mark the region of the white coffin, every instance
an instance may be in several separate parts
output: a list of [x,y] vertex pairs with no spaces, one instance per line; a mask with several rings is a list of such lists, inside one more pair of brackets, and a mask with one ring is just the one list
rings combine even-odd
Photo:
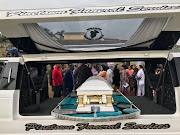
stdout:
[[81,86],[76,89],[77,93],[77,95],[105,95],[103,94],[108,95],[112,95],[113,93],[113,89],[104,78],[97,76],[93,76],[91,77],[84,82]]
[[[97,76],[93,76],[91,77],[82,84],[76,91],[77,91],[77,95],[79,96],[83,96],[83,101],[86,102],[87,102],[87,96],[90,95],[101,95],[102,97],[102,102],[105,103],[106,103],[106,95],[112,95],[113,93],[113,89],[104,78]],[[106,107],[106,105],[104,104],[85,104],[85,106],[83,107],[78,107],[76,111],[79,112],[91,112],[91,107],[94,106],[99,106],[100,108],[100,112],[113,112],[114,110],[115,109],[111,106],[112,107]]]

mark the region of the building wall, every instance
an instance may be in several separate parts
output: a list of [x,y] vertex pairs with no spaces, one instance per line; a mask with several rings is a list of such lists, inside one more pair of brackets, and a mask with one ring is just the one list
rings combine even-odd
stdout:
[[84,40],[84,34],[79,34],[75,35],[71,34],[71,35],[66,34],[68,35],[64,34],[64,40]]

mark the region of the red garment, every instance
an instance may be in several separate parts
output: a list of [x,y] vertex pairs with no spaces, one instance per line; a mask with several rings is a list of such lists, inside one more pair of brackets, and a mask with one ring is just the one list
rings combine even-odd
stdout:
[[57,86],[62,85],[63,81],[62,74],[60,70],[60,68],[59,70],[56,66],[53,70],[52,75],[52,82],[53,86]]

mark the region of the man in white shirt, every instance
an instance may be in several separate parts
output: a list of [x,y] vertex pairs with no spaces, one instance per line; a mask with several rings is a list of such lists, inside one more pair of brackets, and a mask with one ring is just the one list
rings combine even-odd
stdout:
[[143,66],[141,65],[139,65],[138,68],[139,72],[138,70],[137,77],[137,81],[138,89],[137,96],[141,96],[141,92],[143,97],[145,93],[145,75],[143,70]]

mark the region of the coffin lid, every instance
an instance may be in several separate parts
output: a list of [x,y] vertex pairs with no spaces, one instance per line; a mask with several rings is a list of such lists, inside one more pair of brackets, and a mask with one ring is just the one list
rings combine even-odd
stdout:
[[76,91],[97,91],[98,94],[98,91],[112,91],[113,89],[103,77],[97,76],[91,76],[93,77],[89,77],[81,86],[76,89]]

